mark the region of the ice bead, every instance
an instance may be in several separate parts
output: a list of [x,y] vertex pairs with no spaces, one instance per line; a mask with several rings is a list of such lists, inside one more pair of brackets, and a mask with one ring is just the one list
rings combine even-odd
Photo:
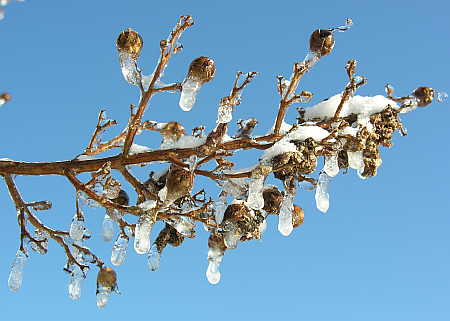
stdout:
[[210,283],[214,285],[219,283],[220,282],[221,274],[219,270],[219,267],[220,263],[214,261],[210,261],[207,268],[206,275],[209,282]]
[[180,108],[184,111],[190,111],[195,103],[196,99],[196,96],[201,87],[201,83],[199,81],[187,78],[183,83],[179,103]]
[[114,233],[114,222],[108,213],[109,212],[107,212],[104,217],[104,219],[102,225],[102,236],[104,241],[109,242],[113,239]]
[[315,195],[316,205],[319,211],[323,213],[327,212],[329,208],[329,199],[328,188],[328,184],[330,180],[329,176],[324,172],[323,172],[319,175],[319,179],[318,181]]
[[21,287],[23,279],[23,272],[27,258],[26,254],[21,250],[19,249],[16,254],[15,258],[11,265],[11,268],[8,280],[8,287],[9,287],[11,291],[17,292]]

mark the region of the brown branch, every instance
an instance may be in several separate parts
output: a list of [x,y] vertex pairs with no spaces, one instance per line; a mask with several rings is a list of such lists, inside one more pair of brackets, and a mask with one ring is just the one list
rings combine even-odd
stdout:
[[125,179],[132,185],[136,192],[138,196],[138,204],[145,201],[146,200],[158,200],[158,197],[145,188],[145,186],[136,178],[123,166],[119,169],[119,170]]

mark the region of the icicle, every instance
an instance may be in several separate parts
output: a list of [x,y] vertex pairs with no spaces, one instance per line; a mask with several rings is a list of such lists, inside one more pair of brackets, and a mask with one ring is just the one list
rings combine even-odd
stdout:
[[201,87],[201,82],[197,80],[188,78],[183,82],[182,86],[182,90],[179,102],[179,105],[183,111],[190,111],[195,103],[196,99],[196,96]]
[[241,236],[236,227],[233,224],[233,228],[232,228],[228,231],[224,233],[224,243],[227,249],[232,249],[236,248]]
[[42,255],[46,254],[48,246],[48,235],[46,232],[39,229],[35,229],[34,237],[36,241],[40,241],[38,246],[38,244],[34,242],[30,242],[30,246],[33,251],[37,252]]
[[126,257],[129,239],[128,236],[123,236],[125,235],[120,234],[114,244],[111,255],[111,263],[116,266],[122,265]]
[[176,229],[178,233],[182,234],[183,236],[191,238],[195,234],[194,227],[195,229],[195,224],[190,218],[180,216],[182,217],[172,217],[165,219],[166,222]]
[[135,233],[134,246],[135,251],[139,254],[144,254],[148,252],[150,248],[150,235],[154,222],[155,221],[146,215],[142,215],[139,219],[136,225]]
[[364,169],[363,155],[362,151],[359,151],[355,152],[347,152],[348,157],[348,161],[349,167],[354,169],[357,170]]
[[69,294],[69,298],[73,300],[77,300],[80,298],[81,294],[81,288],[82,280],[84,279],[84,275],[82,271],[79,266],[75,265],[74,266],[71,275],[71,276],[68,288]]
[[319,211],[323,213],[327,212],[329,208],[329,203],[328,184],[331,178],[324,172],[323,172],[319,175],[319,179],[318,181],[315,195],[316,205]]
[[278,223],[278,231],[284,236],[289,236],[291,233],[293,229],[292,213],[293,209],[293,201],[295,197],[295,191],[292,193],[287,192],[281,204]]
[[103,240],[107,242],[109,242],[113,239],[114,233],[114,222],[107,211],[104,217],[104,219],[102,225],[102,232]]
[[123,77],[129,84],[134,85],[138,85],[140,80],[140,76],[139,72],[136,67],[136,62],[134,58],[128,53],[124,52],[120,52],[119,55],[119,61]]
[[224,252],[221,250],[217,248],[210,248],[208,252],[208,260],[209,262],[206,274],[208,280],[211,284],[215,284],[219,283],[221,276],[219,269],[220,264],[222,260]]
[[338,160],[337,155],[333,155],[329,156],[325,156],[325,163],[324,168],[323,170],[331,177],[335,177],[339,172]]
[[26,256],[25,252],[19,249],[16,254],[14,261],[12,263],[10,272],[8,280],[8,286],[10,290],[15,292],[19,290],[21,287],[23,279],[23,272],[25,264],[27,260],[27,256]]
[[261,177],[251,178],[249,182],[249,186],[247,202],[246,205],[250,208],[257,210],[261,210],[264,206],[263,189],[263,184],[265,179],[265,175]]
[[76,213],[74,217],[73,217],[69,232],[69,236],[75,241],[77,241],[81,240],[85,231],[84,223],[84,219],[83,218],[79,218],[77,214]]
[[102,308],[105,307],[108,302],[109,298],[109,297],[111,294],[111,288],[103,286],[99,286],[97,291],[96,300],[97,306],[98,308]]
[[219,198],[214,204],[214,209],[215,221],[217,224],[221,224],[222,223],[225,211],[226,211],[227,205],[226,193],[222,192],[219,196]]
[[148,266],[150,271],[155,271],[159,268],[160,264],[160,261],[161,253],[158,251],[156,243],[154,243],[151,248],[148,254]]

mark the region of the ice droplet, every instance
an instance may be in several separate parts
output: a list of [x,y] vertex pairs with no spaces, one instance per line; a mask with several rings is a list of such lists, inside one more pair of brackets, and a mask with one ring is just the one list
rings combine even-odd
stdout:
[[247,204],[246,205],[250,208],[257,210],[261,210],[264,206],[263,189],[263,185],[265,178],[264,176],[261,177],[251,178],[249,182],[249,188],[248,193]]
[[24,269],[27,258],[26,254],[21,250],[19,249],[16,254],[15,258],[12,263],[10,272],[8,280],[8,287],[9,287],[11,291],[17,292],[21,287],[23,279],[23,269]]
[[284,236],[289,236],[293,230],[292,214],[293,208],[293,202],[295,195],[296,194],[291,193],[287,193],[283,199],[282,203],[281,204],[279,216],[278,221],[278,231]]
[[113,247],[111,255],[111,263],[116,266],[120,266],[124,262],[126,257],[129,239],[123,235],[119,235]]
[[129,54],[125,52],[119,52],[119,61],[122,73],[123,76],[128,83],[132,85],[138,85],[140,80],[140,75],[136,67],[136,62],[134,58]]
[[114,233],[114,221],[113,221],[108,213],[109,212],[106,212],[102,225],[102,236],[104,241],[109,242],[113,239]]
[[69,236],[75,241],[78,241],[82,239],[85,230],[84,223],[84,219],[80,218],[79,219],[77,214],[76,213],[74,217],[73,217],[69,232]]
[[75,266],[72,271],[69,283],[68,290],[69,294],[69,298],[73,300],[77,300],[80,298],[81,294],[81,287],[82,281],[84,278],[83,272],[81,270],[79,266]]
[[153,244],[148,254],[148,267],[150,271],[154,271],[158,270],[160,265],[160,261],[161,255],[158,250],[157,247],[156,243],[154,244]]
[[339,172],[338,160],[337,155],[334,155],[330,156],[325,156],[325,163],[324,168],[323,170],[331,177],[335,177]]
[[323,172],[319,175],[319,179],[318,181],[315,195],[316,205],[319,211],[323,213],[327,212],[329,208],[329,199],[328,188],[328,184],[330,180],[329,176],[324,172]]
[[154,223],[149,217],[141,216],[138,221],[136,225],[135,233],[134,246],[135,251],[139,254],[144,254],[148,252],[150,248],[150,234]]
[[190,111],[195,103],[196,99],[196,96],[201,87],[201,85],[199,81],[193,80],[188,78],[183,82],[182,87],[182,91],[180,97],[179,104],[180,108],[184,111]]
[[219,270],[219,263],[218,263],[214,261],[210,261],[207,268],[206,275],[209,282],[210,283],[214,285],[219,283],[220,282],[221,274]]
[[105,307],[108,302],[109,297],[111,293],[111,289],[107,287],[99,286],[96,298],[97,307],[100,308],[101,308]]

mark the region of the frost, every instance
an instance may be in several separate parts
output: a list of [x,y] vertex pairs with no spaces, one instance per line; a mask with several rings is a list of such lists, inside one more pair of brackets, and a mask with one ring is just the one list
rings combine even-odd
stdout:
[[[345,117],[351,114],[365,114],[369,116],[375,113],[381,112],[383,110],[389,105],[394,109],[398,109],[399,107],[396,102],[381,95],[377,95],[372,97],[368,96],[357,96],[359,95],[351,97],[347,102],[345,102],[340,113],[340,117]],[[305,108],[304,120],[310,120],[318,118],[323,119],[328,119],[333,117],[341,100],[341,94],[337,94],[324,101],[321,102],[309,108]]]

